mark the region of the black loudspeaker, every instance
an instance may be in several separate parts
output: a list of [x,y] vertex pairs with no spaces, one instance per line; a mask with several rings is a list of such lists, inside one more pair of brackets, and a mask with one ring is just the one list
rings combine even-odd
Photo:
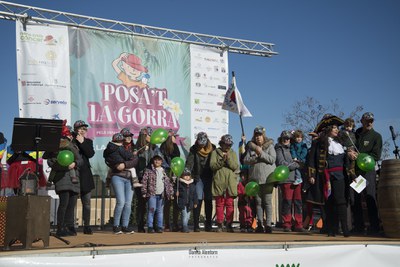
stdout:
[[6,250],[9,250],[11,245],[15,243],[18,239],[23,244],[23,248],[30,249],[33,241],[42,240],[45,248],[49,246],[50,224],[50,197],[44,196],[27,195],[25,196],[18,196],[8,197],[7,201],[6,218],[6,231],[4,243]]

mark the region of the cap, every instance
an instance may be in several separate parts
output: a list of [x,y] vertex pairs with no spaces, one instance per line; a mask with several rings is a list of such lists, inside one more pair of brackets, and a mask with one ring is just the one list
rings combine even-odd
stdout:
[[83,120],[77,120],[74,124],[73,126],[75,130],[81,127],[88,127],[88,123],[87,125]]
[[222,136],[220,142],[220,143],[224,143],[224,144],[232,146],[234,142],[233,143],[233,139],[231,135],[230,134],[226,134]]
[[124,141],[124,136],[120,133],[115,133],[112,137],[112,142],[120,142]]
[[161,153],[157,152],[153,155],[152,160],[156,159],[154,158],[158,158],[162,160],[163,160],[163,157]]
[[361,120],[374,120],[374,114],[371,112],[367,112],[363,114]]
[[334,115],[327,113],[329,114],[325,114],[315,129],[315,131],[317,134],[319,133],[328,126],[334,125],[339,126],[343,125],[344,121],[340,118]]
[[285,130],[281,132],[280,137],[280,138],[285,139],[290,139],[292,136],[291,132],[287,130]]
[[185,167],[183,173],[182,171],[182,176],[190,176],[191,174],[191,173],[190,169],[186,168]]
[[133,134],[132,134],[128,128],[124,128],[119,132],[125,137],[131,137],[135,135]]
[[208,137],[206,133],[204,132],[199,132],[197,135],[196,139],[198,144],[201,145],[206,145],[208,141]]
[[140,134],[146,134],[150,136],[151,136],[152,132],[153,134],[153,130],[150,126],[146,126],[148,127],[145,127],[140,130]]
[[265,128],[262,126],[256,126],[256,128],[254,130],[254,134],[265,134]]

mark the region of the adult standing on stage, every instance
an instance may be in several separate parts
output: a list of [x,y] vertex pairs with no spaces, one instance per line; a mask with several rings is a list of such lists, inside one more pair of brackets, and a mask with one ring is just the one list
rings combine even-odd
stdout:
[[[354,225],[353,232],[362,234],[365,229],[365,224],[362,211],[361,200],[362,196],[364,196],[367,206],[368,217],[370,226],[367,230],[368,234],[373,235],[378,234],[380,230],[380,221],[378,215],[378,211],[376,197],[376,173],[375,169],[368,172],[361,171],[356,165],[356,177],[361,174],[367,181],[367,187],[359,194],[354,194],[354,204],[352,208],[354,219]],[[359,153],[365,153],[374,158],[376,162],[381,159],[382,147],[382,136],[373,129],[374,118],[374,114],[370,112],[366,112],[362,116],[361,120],[362,126],[356,130],[356,146],[358,153],[354,151],[349,151],[348,153],[351,159],[355,160]]]
[[[149,126],[141,129],[136,143],[136,147],[138,162],[136,169],[137,174],[140,182],[141,182],[145,171],[147,167],[151,165],[151,160],[155,154],[155,151],[159,149],[156,145],[150,143],[150,139],[153,129]],[[136,217],[138,228],[138,232],[145,233],[144,223],[145,219],[146,211],[147,200],[143,197],[140,186],[134,189],[137,198]]]
[[[256,197],[257,207],[257,218],[258,224],[256,232],[262,232],[271,233],[272,231],[271,225],[272,215],[272,193],[273,187],[267,184],[267,178],[275,169],[276,154],[272,138],[267,138],[265,128],[261,126],[257,126],[254,130],[252,139],[247,145],[244,160],[243,160],[245,164],[249,165],[249,181],[256,181],[260,186],[260,191]],[[266,223],[265,228],[263,227],[264,215],[264,211],[266,215]]]
[[56,235],[61,236],[71,236],[76,235],[74,215],[77,199],[80,192],[79,174],[79,170],[83,165],[83,160],[79,153],[78,147],[72,142],[73,138],[72,134],[66,125],[64,120],[60,142],[59,151],[68,150],[72,152],[74,156],[74,162],[67,166],[63,166],[58,163],[57,158],[58,153],[50,152],[45,152],[42,159],[46,159],[51,170],[49,178],[55,185],[55,190],[59,197],[59,205],[57,211],[57,230]]
[[210,166],[210,162],[211,152],[215,150],[216,146],[212,144],[205,132],[199,132],[197,135],[195,144],[190,148],[189,153],[187,157],[186,164],[186,168],[191,171],[193,179],[195,180],[196,186],[196,191],[198,199],[198,204],[193,213],[194,227],[194,232],[199,232],[199,220],[202,203],[204,198],[205,206],[205,214],[206,218],[205,225],[205,231],[210,232],[212,229],[212,194],[211,190],[212,184],[213,173]]
[[83,233],[89,235],[93,234],[92,230],[90,227],[91,203],[91,192],[95,187],[93,176],[89,159],[93,157],[95,153],[93,146],[93,141],[87,137],[87,130],[88,126],[83,120],[79,120],[74,123],[74,137],[73,142],[78,148],[80,156],[82,157],[83,163],[80,169],[80,173],[79,177],[80,181],[80,196],[82,204],[82,216],[84,228],[83,229]]
[[[172,179],[174,175],[171,171],[170,167],[172,159],[176,157],[180,157],[180,153],[178,145],[176,143],[176,138],[175,133],[171,128],[168,132],[168,137],[166,141],[162,143],[160,147],[160,151],[164,159],[163,164],[164,169],[175,189],[175,185],[178,181],[179,177],[174,177],[176,179]],[[173,199],[165,199],[164,205],[164,209],[165,231],[171,231],[170,222],[170,210],[172,205],[173,213],[173,230],[178,232],[178,224],[179,208],[177,205],[177,201]]]
[[343,120],[336,116],[327,113],[316,127],[316,131],[320,134],[318,139],[313,142],[309,154],[308,181],[310,185],[307,192],[306,201],[310,203],[317,204],[324,208],[326,216],[324,219],[324,226],[329,236],[335,236],[338,231],[339,221],[341,226],[344,238],[349,236],[349,232],[347,224],[347,206],[348,200],[349,182],[347,174],[350,172],[350,161],[342,145],[338,136],[339,132],[339,126],[343,124]]

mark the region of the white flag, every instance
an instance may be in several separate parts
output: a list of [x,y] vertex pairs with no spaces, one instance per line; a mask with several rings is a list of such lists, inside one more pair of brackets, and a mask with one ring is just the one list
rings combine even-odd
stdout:
[[224,109],[238,114],[242,116],[243,117],[252,117],[252,115],[244,104],[240,93],[236,86],[236,80],[234,75],[232,78],[232,82],[230,87],[227,91],[224,100],[222,107],[222,109]]

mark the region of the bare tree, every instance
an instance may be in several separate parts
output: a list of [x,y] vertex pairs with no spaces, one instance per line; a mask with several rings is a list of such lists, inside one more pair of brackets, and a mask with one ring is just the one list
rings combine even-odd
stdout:
[[[299,100],[294,103],[289,111],[283,114],[285,123],[282,125],[286,129],[297,129],[301,130],[306,133],[312,132],[326,113],[330,113],[344,119],[347,118],[353,118],[356,122],[360,121],[361,114],[364,109],[361,105],[357,106],[347,114],[343,111],[339,104],[338,99],[331,100],[329,104],[325,105],[321,104],[318,100],[313,97],[307,96],[305,99]],[[383,142],[382,155],[382,160],[391,157],[390,144],[390,139],[388,139]],[[310,143],[310,138],[305,134],[305,142]]]
[[299,129],[306,133],[314,131],[315,128],[319,122],[325,114],[330,113],[337,116],[341,118],[352,118],[356,121],[359,121],[360,117],[360,113],[364,110],[363,106],[357,106],[345,117],[345,113],[340,106],[338,102],[338,99],[332,100],[329,104],[325,105],[321,104],[318,100],[313,97],[307,96],[305,99],[296,101],[292,106],[291,110],[285,113],[284,116],[285,123],[283,124],[284,128]]

